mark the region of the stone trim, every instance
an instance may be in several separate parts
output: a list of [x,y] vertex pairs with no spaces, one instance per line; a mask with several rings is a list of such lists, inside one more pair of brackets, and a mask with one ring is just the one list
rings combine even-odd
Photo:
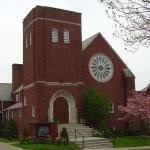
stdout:
[[48,111],[48,120],[49,122],[53,122],[54,121],[54,117],[53,110],[55,100],[56,100],[60,97],[62,97],[67,101],[69,109],[69,123],[78,123],[77,111],[76,102],[73,96],[68,92],[63,90],[58,90],[60,91],[56,91],[55,94],[54,92],[51,98],[50,99]]
[[86,85],[85,84],[84,82],[73,82],[75,83],[71,82],[51,82],[41,81],[37,81],[35,82],[23,87],[24,90],[26,90],[33,87],[37,84],[44,84],[46,86],[66,86],[77,87],[82,85]]
[[60,20],[47,18],[36,18],[30,22],[24,29],[24,31],[27,30],[27,29],[30,25],[38,20],[43,21],[43,20],[46,21],[50,21],[54,22],[65,23],[78,26],[81,26],[81,24],[73,22]]

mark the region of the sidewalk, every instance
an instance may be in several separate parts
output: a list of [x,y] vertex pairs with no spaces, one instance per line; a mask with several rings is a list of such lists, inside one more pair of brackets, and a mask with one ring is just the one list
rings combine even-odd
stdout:
[[98,148],[93,149],[89,148],[85,148],[84,150],[150,150],[150,146],[144,146],[140,147],[136,147],[124,148],[99,148],[97,149]]
[[[97,149],[98,148],[93,149],[89,148],[85,148],[84,150],[150,150],[150,146],[145,146],[141,147],[137,147],[125,148],[99,148]],[[23,150],[22,148],[18,148],[14,146],[13,146],[9,143],[1,143],[0,141],[0,150]]]
[[0,141],[0,150],[24,150],[22,148],[18,148],[13,146],[9,143],[1,143]]

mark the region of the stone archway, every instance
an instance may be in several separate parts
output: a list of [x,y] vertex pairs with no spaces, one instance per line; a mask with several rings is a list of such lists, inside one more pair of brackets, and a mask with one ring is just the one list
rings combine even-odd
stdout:
[[60,100],[57,98],[63,98],[67,101],[68,105],[69,121],[69,123],[77,123],[77,112],[76,103],[74,98],[69,92],[62,90],[55,92],[52,96],[50,100],[49,107],[48,115],[49,117],[49,121],[52,122],[54,121],[54,103],[57,99]]

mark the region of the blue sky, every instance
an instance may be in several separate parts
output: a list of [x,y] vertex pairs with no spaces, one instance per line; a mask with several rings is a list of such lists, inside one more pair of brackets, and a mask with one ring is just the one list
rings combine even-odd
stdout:
[[79,1],[75,0],[1,0],[0,5],[0,16],[1,20],[0,27],[0,39],[1,43],[0,47],[1,51],[0,60],[0,82],[3,83],[7,82],[11,82],[12,78],[11,71],[11,67],[13,63],[22,63],[22,46],[23,48],[22,41],[22,22],[25,17],[31,9],[37,5],[53,7],[70,10],[80,12],[82,13],[82,36],[83,40],[96,33],[101,32],[106,39],[132,71],[136,77],[136,90],[140,90],[146,86],[150,81],[150,58],[149,60],[150,53],[150,49],[142,47],[135,53],[125,51],[123,41],[117,38],[113,37],[114,23],[109,19],[105,13],[105,7],[96,0],[83,0]]

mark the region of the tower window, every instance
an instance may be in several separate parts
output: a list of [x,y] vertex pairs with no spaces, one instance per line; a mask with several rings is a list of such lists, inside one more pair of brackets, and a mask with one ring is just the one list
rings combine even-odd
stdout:
[[28,38],[26,36],[26,48],[28,48]]
[[70,43],[69,32],[69,31],[65,29],[64,32],[64,43]]
[[27,103],[26,96],[24,96],[24,106],[27,106]]
[[30,31],[30,36],[29,41],[30,47],[32,44],[32,33]]
[[52,42],[58,42],[58,30],[55,28],[53,28],[52,31]]
[[36,107],[32,106],[32,116],[34,119],[35,115],[35,108]]

